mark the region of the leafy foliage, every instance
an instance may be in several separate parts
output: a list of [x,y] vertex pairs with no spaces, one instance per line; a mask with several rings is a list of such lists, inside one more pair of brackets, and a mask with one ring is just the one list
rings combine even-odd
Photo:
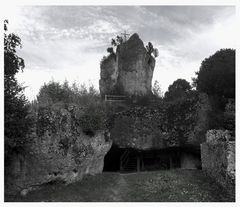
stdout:
[[7,31],[7,26],[8,22],[6,19],[4,22],[4,85],[4,125],[5,147],[5,154],[10,150],[23,148],[26,141],[26,135],[29,133],[31,124],[32,122],[28,112],[29,108],[27,100],[23,93],[24,89],[17,81],[15,76],[19,71],[23,71],[25,65],[23,59],[17,55],[16,50],[17,47],[21,47],[21,39],[16,35],[12,33],[8,34]]
[[227,130],[231,130],[233,132],[233,136],[235,136],[235,104],[234,100],[229,99],[229,101],[226,105],[224,113],[224,125]]
[[[75,82],[71,87],[66,80],[63,84],[52,81],[42,87],[37,97],[37,105],[38,114],[42,116],[38,118],[38,125],[40,125],[40,131],[42,127],[43,128],[55,133],[56,131],[54,123],[54,114],[57,114],[53,111],[58,111],[62,109],[68,109],[70,106],[75,105],[82,108],[80,112],[76,112],[75,116],[77,117],[77,120],[73,117],[76,123],[73,123],[73,125],[78,125],[82,130],[82,131],[88,135],[93,136],[97,130],[106,129],[106,118],[105,114],[106,110],[105,106],[101,99],[97,90],[91,85],[87,88],[85,84],[78,86]],[[42,132],[37,134],[42,135]]]
[[204,141],[205,141],[205,134],[209,127],[209,120],[211,109],[209,103],[208,96],[197,91],[192,89],[189,82],[183,79],[177,79],[168,88],[168,90],[165,94],[163,101],[158,103],[159,104],[161,103],[162,113],[160,116],[161,120],[159,121],[161,130],[166,133],[167,137],[166,140],[170,140],[178,142],[181,144],[187,144],[198,145]]
[[107,52],[111,54],[115,54],[114,53],[113,47],[109,47],[108,49],[107,47]]
[[106,127],[105,123],[106,119],[106,114],[102,105],[98,105],[98,106],[92,104],[87,107],[83,115],[79,117],[79,122],[82,129],[84,133],[91,136],[94,135],[95,132],[100,129],[105,129]]
[[233,100],[235,99],[235,50],[231,49],[221,49],[211,56],[205,59],[202,63],[200,69],[197,73],[197,77],[194,81],[194,85],[198,91],[208,94],[211,105],[212,111],[211,109],[210,127],[213,129],[230,129],[230,128],[234,129],[235,121],[233,117],[233,112],[224,112],[230,99]]
[[188,142],[188,138],[195,125],[198,118],[198,113],[197,115],[199,97],[197,92],[193,91],[184,96],[184,98],[178,99],[175,100],[170,102],[165,100],[164,103],[165,107],[163,115],[164,120],[163,123],[162,127],[164,131],[165,131],[169,134],[169,138],[171,139],[175,139],[179,140],[180,144],[187,144]]
[[165,94],[165,100],[170,101],[176,100],[180,98],[183,98],[190,92],[191,88],[190,83],[188,82],[184,79],[178,79],[172,83],[168,88],[168,90]]
[[154,48],[152,43],[150,42],[149,41],[147,46],[146,44],[146,49],[148,54],[151,55],[153,52],[154,57],[158,57],[159,53],[157,48]]
[[49,105],[59,103],[63,103],[67,104],[72,103],[76,103],[74,104],[85,106],[91,103],[98,102],[100,101],[100,97],[99,93],[94,87],[92,84],[88,87],[84,84],[78,85],[77,83],[73,83],[71,87],[67,81],[65,81],[62,85],[58,82],[52,81],[48,83],[41,87],[39,93],[37,97],[37,100],[40,105]]
[[153,94],[157,97],[162,98],[163,97],[163,93],[161,89],[161,87],[158,81],[156,80],[155,80],[152,90]]
[[117,46],[122,44],[123,42],[123,38],[122,37],[117,35],[115,39],[112,39],[111,44],[112,46],[117,47]]
[[230,99],[235,99],[235,50],[231,49],[221,49],[211,56],[205,59],[202,63],[200,69],[197,73],[197,77],[194,81],[195,86],[198,91],[203,92],[218,99],[218,104],[221,109],[224,110],[227,99],[232,98]]

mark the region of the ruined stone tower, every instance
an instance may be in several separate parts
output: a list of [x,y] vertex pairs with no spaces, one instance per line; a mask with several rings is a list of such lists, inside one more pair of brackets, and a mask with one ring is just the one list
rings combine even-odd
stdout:
[[108,95],[115,95],[138,96],[144,96],[152,94],[151,89],[151,85],[155,63],[155,58],[148,54],[146,49],[144,46],[143,41],[139,38],[138,34],[135,33],[125,42],[117,46],[116,54],[112,54],[102,61],[101,66],[101,71],[99,84],[101,96]]

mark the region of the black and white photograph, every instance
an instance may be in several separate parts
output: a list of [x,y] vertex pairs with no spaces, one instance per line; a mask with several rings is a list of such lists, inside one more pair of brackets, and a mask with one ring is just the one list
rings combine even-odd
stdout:
[[157,204],[183,202],[193,203],[202,202],[229,203],[235,206],[237,200],[236,186],[235,154],[236,120],[236,54],[239,24],[236,4],[150,4],[126,4],[102,3],[96,4],[65,4],[9,5],[5,7],[2,17],[3,40],[2,55],[4,50],[1,93],[3,121],[2,138],[2,175],[4,181],[2,195],[4,204],[28,202],[44,202],[44,204],[59,202],[79,203],[122,202],[143,202]]

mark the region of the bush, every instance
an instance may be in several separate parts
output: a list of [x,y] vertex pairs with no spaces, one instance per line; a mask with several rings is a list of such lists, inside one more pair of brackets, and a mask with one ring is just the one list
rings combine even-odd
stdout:
[[206,138],[207,140],[205,141],[212,143],[220,142],[229,141],[231,138],[231,133],[227,130],[208,130],[206,134]]
[[52,81],[51,81],[40,88],[39,94],[37,96],[37,101],[39,105],[50,105],[58,103],[62,103],[67,104],[73,103],[79,105],[86,106],[92,103],[95,103],[100,101],[100,97],[99,93],[94,87],[92,84],[88,87],[84,84],[78,85],[80,84],[74,83],[73,83],[71,87],[67,81],[66,81],[62,84],[58,82]]
[[194,81],[194,85],[195,85],[197,90],[204,93],[208,94],[210,96],[214,96],[217,101],[217,106],[223,111],[226,103],[229,98],[235,99],[235,50],[231,49],[221,49],[211,56],[202,61],[200,69],[197,73],[197,77]]
[[[61,84],[57,82],[51,81],[50,83],[46,84],[41,88],[38,96],[37,97],[37,107],[34,103],[33,108],[38,109],[38,121],[37,134],[41,137],[46,130],[56,134],[58,128],[55,123],[63,120],[64,117],[61,114],[64,110],[72,113],[71,117],[72,121],[71,124],[73,128],[71,129],[76,131],[76,126],[81,128],[84,133],[88,135],[93,136],[97,130],[101,130],[106,129],[106,108],[104,103],[101,99],[97,90],[91,85],[87,88],[85,84],[80,85],[80,86],[75,83],[71,86],[65,80],[65,84]],[[71,110],[72,107],[75,110]],[[62,122],[61,125],[65,125]],[[58,113],[60,113],[60,118]]]
[[84,113],[79,119],[79,123],[84,133],[88,135],[93,136],[97,130],[104,129],[105,127],[105,113],[103,109],[102,109],[100,105],[98,107],[92,105],[87,107]]
[[235,101],[231,99],[229,99],[228,104],[226,104],[224,115],[224,125],[226,129],[232,131],[234,136],[235,136]]

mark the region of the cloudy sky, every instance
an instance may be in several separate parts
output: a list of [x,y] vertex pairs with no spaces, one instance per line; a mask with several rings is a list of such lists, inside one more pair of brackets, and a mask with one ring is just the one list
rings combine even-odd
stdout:
[[146,45],[150,40],[159,51],[159,57],[157,58],[153,81],[158,80],[163,91],[166,91],[169,85],[175,80],[179,78],[183,78],[191,82],[191,77],[195,77],[195,72],[198,71],[202,60],[211,55],[221,48],[236,48],[235,42],[236,38],[235,33],[235,8],[231,6],[104,6],[21,6],[12,10],[9,18],[9,30],[14,32],[19,35],[22,40],[23,48],[17,53],[24,58],[26,67],[23,73],[19,73],[17,77],[20,82],[27,86],[25,93],[30,100],[35,98],[41,86],[46,82],[53,80],[62,82],[67,79],[70,83],[74,81],[87,84],[92,83],[98,88],[98,83],[100,75],[100,68],[99,64],[102,57],[107,54],[106,49],[110,44],[111,39],[125,30],[131,34],[137,32]]

